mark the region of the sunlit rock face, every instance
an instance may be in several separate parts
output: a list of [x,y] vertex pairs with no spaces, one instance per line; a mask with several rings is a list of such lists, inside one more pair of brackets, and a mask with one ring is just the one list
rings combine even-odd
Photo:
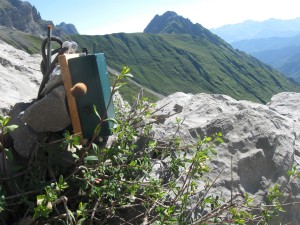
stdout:
[[[229,199],[232,193],[247,192],[250,194],[258,196],[256,200],[261,200],[265,198],[267,190],[276,182],[285,185],[287,182],[287,171],[291,169],[294,164],[299,164],[300,138],[300,93],[281,93],[274,96],[269,103],[265,105],[254,103],[247,101],[238,101],[228,96],[213,94],[195,94],[175,93],[160,101],[156,104],[158,109],[165,105],[157,114],[162,115],[170,115],[174,114],[174,106],[179,104],[182,108],[182,112],[176,114],[166,119],[161,123],[155,124],[154,129],[156,138],[162,138],[166,140],[177,131],[176,117],[182,119],[181,127],[178,133],[186,144],[195,142],[199,136],[210,136],[218,132],[222,132],[224,143],[216,147],[218,154],[214,156],[211,163],[212,173],[209,178],[212,182],[220,173],[220,175],[211,191],[212,193],[225,196]],[[288,208],[288,212],[282,215],[282,220],[294,224],[300,224],[300,216],[296,213],[299,211],[299,207],[295,205]],[[299,183],[295,180],[290,187],[291,191],[296,197],[293,201],[298,201],[300,197]],[[205,184],[199,181],[200,186]]]
[[42,78],[42,74],[40,70],[41,55],[31,55],[23,51],[19,50],[8,44],[0,40],[0,106],[0,113],[3,114],[7,113],[12,106],[18,102],[30,101],[32,99],[36,98],[38,91],[40,82]]

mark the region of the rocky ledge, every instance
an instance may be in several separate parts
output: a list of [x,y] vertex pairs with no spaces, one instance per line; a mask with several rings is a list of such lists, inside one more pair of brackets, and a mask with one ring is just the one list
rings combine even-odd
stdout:
[[[163,108],[156,113],[160,115],[169,115],[174,114],[174,109],[179,107],[182,111],[166,119],[160,124],[154,125],[155,137],[161,139],[166,139],[177,131],[177,126],[176,117],[182,120],[179,133],[186,144],[195,142],[199,136],[210,136],[215,133],[221,132],[225,143],[217,147],[218,154],[214,157],[211,164],[212,170],[209,179],[212,181],[220,174],[215,186],[212,189],[212,193],[216,193],[229,198],[232,192],[247,193],[255,195],[257,200],[263,200],[268,189],[277,182],[283,185],[287,183],[287,172],[291,169],[294,164],[299,165],[300,161],[300,93],[280,93],[272,97],[269,103],[265,105],[255,103],[247,101],[238,101],[228,96],[215,94],[199,94],[195,95],[182,93],[175,93],[162,100],[157,103],[157,109]],[[282,222],[294,224],[300,224],[299,205],[294,205],[287,208],[287,212],[282,215]],[[291,184],[289,191],[296,197],[290,201],[300,202],[300,183],[296,181]]]

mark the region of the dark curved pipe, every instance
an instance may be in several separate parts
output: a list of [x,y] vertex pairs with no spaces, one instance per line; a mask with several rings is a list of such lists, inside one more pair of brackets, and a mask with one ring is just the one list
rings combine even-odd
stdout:
[[50,41],[54,41],[57,42],[60,46],[60,48],[56,49],[51,51],[51,55],[58,53],[58,54],[52,62],[48,62],[48,58],[46,52],[46,48],[49,39],[47,38],[44,39],[41,45],[42,60],[41,65],[41,71],[43,75],[43,77],[38,93],[37,99],[41,99],[42,98],[41,93],[49,79],[50,74],[51,74],[55,67],[58,61],[58,55],[63,54],[66,52],[67,48],[62,48],[62,45],[63,43],[59,38],[55,37],[50,37]]

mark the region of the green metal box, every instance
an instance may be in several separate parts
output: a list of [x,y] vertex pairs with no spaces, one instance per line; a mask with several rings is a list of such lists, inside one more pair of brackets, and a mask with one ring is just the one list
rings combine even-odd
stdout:
[[[95,114],[93,106],[95,105],[98,112],[100,116],[104,115],[107,107],[108,109],[104,119],[116,117],[112,100],[109,106],[108,106],[110,99],[111,93],[111,89],[106,66],[105,57],[103,53],[98,53],[98,54],[83,56],[75,58],[69,59],[68,63],[72,81],[73,85],[77,83],[84,83],[87,87],[87,93],[80,97],[76,98],[77,108],[80,119],[82,130],[83,136],[86,140],[92,138],[94,131],[96,127],[100,121],[97,115]],[[114,123],[105,121],[101,127],[100,136],[107,136],[111,135],[111,129]]]

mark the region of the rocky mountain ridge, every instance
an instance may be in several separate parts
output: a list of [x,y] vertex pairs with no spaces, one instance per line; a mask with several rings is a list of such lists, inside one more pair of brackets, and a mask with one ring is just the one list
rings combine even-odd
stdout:
[[0,0],[0,26],[4,26],[13,28],[36,36],[41,37],[45,37],[47,33],[47,26],[52,24],[53,28],[53,34],[57,36],[61,36],[63,34],[78,34],[78,32],[73,24],[68,24],[62,23],[56,27],[52,21],[43,20],[40,15],[37,9],[28,2],[24,1],[16,0]]
[[152,34],[186,34],[203,37],[206,37],[213,42],[216,43],[220,42],[220,44],[224,44],[222,40],[216,35],[212,33],[207,29],[200,24],[198,23],[194,24],[187,18],[185,18],[179,15],[172,11],[168,11],[161,15],[155,15],[155,16],[150,22],[144,30],[143,33]]

